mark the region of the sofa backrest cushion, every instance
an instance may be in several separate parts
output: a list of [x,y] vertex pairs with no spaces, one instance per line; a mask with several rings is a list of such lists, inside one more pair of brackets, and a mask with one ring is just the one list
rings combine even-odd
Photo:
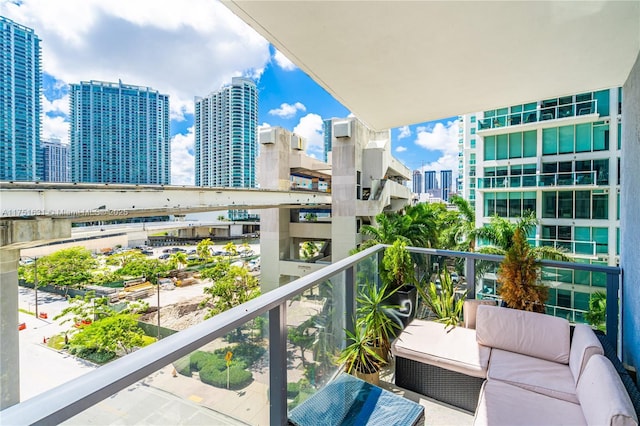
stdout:
[[465,328],[475,329],[476,325],[477,307],[482,304],[487,305],[496,306],[497,302],[496,300],[486,299],[466,299],[463,305],[463,319]]
[[476,337],[479,344],[565,364],[569,363],[570,341],[570,326],[568,320],[543,314],[524,311],[501,307],[482,305],[477,308],[476,329]]
[[576,391],[585,418],[590,425],[609,425],[613,426],[624,425],[638,425],[638,419],[631,401],[621,380],[612,364],[605,356],[596,354],[589,359],[579,379]]
[[602,346],[599,340],[591,328],[584,324],[576,324],[574,330],[571,345],[569,361],[569,365],[576,385],[590,357],[596,354],[603,355],[604,351]]

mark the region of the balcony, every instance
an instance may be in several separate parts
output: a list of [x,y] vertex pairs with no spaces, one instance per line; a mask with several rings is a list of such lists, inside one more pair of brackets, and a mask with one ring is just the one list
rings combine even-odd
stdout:
[[[578,118],[591,120],[598,117],[597,100],[593,99],[569,103],[560,104],[556,101],[555,104],[541,105],[535,109],[498,115],[477,120],[477,125],[478,133],[487,135],[500,132],[505,127],[513,126],[534,125],[538,123],[550,121],[558,119],[573,119]],[[499,130],[494,133],[493,130]]]
[[[103,424],[286,424],[288,410],[331,380],[340,369],[334,362],[334,356],[346,344],[344,328],[352,329],[357,287],[367,281],[378,282],[378,265],[385,246],[378,245],[330,265],[192,327],[119,359],[58,387],[0,412],[0,424],[85,424],[99,422]],[[476,271],[494,269],[502,257],[498,256],[417,248],[411,248],[418,278],[433,280],[432,270],[457,268],[465,270],[466,286],[475,297],[496,297],[487,292],[483,277],[476,277]],[[557,277],[568,271],[590,277],[584,291],[591,291],[591,284],[606,289],[608,303],[606,321],[607,337],[616,347],[618,340],[617,296],[620,278],[620,268],[572,263],[543,261],[544,268],[556,271],[545,283],[553,288],[559,283]],[[472,413],[455,410],[420,395],[397,388],[394,384],[392,368],[383,375],[384,387],[427,406],[427,424],[472,424]],[[241,377],[244,373],[235,372],[230,390],[224,384],[225,376],[198,366],[198,360],[217,352],[221,356],[230,351],[232,359],[243,359],[252,377]],[[546,312],[567,317],[563,306],[550,305]],[[196,350],[207,354],[191,356]],[[212,386],[204,382],[224,382]],[[419,307],[418,315],[428,313]]]
[[605,183],[606,177],[599,179],[597,171],[582,171],[578,172],[544,173],[503,176],[493,176],[478,178],[478,188],[489,189],[523,188],[532,187],[582,187],[586,186],[591,188]]

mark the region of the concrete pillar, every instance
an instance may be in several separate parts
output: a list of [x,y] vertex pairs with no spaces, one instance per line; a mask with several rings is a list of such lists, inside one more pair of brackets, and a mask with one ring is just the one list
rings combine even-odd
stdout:
[[18,276],[17,272],[19,255],[19,249],[0,249],[0,410],[16,404],[20,401],[19,364],[19,342],[18,319]]
[[640,293],[640,262],[638,262],[638,247],[640,247],[640,222],[637,215],[640,210],[640,170],[638,166],[640,162],[640,54],[635,63],[623,87],[622,126],[621,185],[620,227],[621,247],[620,265],[623,271],[621,314],[622,330],[622,354],[623,362],[636,370],[640,365]]

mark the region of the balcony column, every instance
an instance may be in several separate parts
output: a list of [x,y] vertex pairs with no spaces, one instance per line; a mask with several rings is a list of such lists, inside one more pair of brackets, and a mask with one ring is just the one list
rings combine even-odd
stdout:
[[18,263],[20,250],[16,249],[0,249],[0,410],[16,404],[20,401],[19,347],[18,314]]
[[640,222],[637,218],[640,210],[640,169],[638,165],[640,161],[640,56],[639,54],[623,88],[622,123],[623,123],[621,167],[621,176],[620,237],[621,248],[620,265],[623,271],[623,275],[621,295],[622,351],[622,359],[625,364],[637,370],[640,366],[640,303],[640,262],[638,262],[638,247],[640,247]]

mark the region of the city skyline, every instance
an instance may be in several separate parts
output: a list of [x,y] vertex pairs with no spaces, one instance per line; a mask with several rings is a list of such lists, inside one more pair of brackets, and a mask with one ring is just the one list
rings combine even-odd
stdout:
[[[252,77],[257,83],[260,101],[259,124],[288,128],[308,139],[308,154],[322,159],[324,154],[322,119],[345,117],[351,113],[261,37],[218,2],[191,1],[185,5],[169,4],[161,8],[145,6],[144,2],[125,7],[88,1],[77,7],[67,0],[41,4],[31,0],[0,4],[0,14],[36,30],[43,42],[43,78],[44,84],[42,136],[46,138],[56,137],[68,143],[69,117],[68,84],[77,81],[93,80],[116,81],[120,79],[131,84],[152,87],[171,96],[172,184],[194,184],[194,168],[193,97],[217,90],[236,76]],[[456,169],[457,153],[457,117],[392,129],[392,147],[394,155],[411,168]]]

